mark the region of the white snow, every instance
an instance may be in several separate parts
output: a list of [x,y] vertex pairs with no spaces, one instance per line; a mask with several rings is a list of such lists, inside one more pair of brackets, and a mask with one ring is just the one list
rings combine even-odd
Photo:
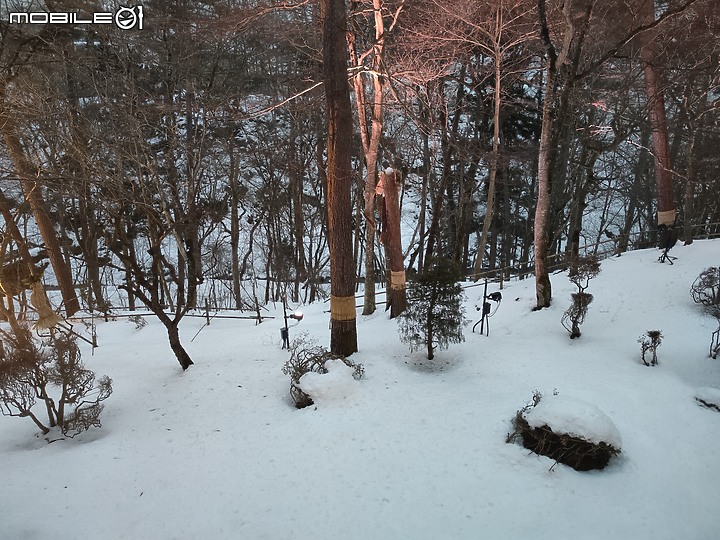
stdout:
[[340,360],[328,360],[323,364],[328,373],[323,374],[312,372],[306,373],[300,377],[297,386],[305,393],[312,398],[315,406],[321,406],[343,401],[354,394],[358,386],[358,381],[353,377],[354,369]]
[[547,395],[542,397],[538,405],[530,409],[524,416],[530,426],[535,428],[549,426],[555,434],[565,434],[581,438],[586,441],[596,443],[604,442],[619,450],[622,446],[622,438],[617,428],[610,418],[596,406],[583,400],[571,397],[558,395]]
[[716,388],[701,387],[696,390],[695,395],[696,399],[702,401],[706,406],[710,406],[720,410],[720,389]]
[[[708,358],[708,343],[717,324],[692,302],[688,288],[703,268],[720,264],[720,241],[700,241],[673,249],[675,266],[657,263],[657,250],[638,251],[604,261],[601,274],[587,288],[594,296],[580,339],[571,340],[559,322],[574,289],[564,274],[553,274],[553,306],[534,313],[534,281],[508,282],[487,338],[467,329],[465,342],[437,352],[433,363],[399,343],[395,322],[382,310],[357,320],[359,352],[350,359],[365,366],[365,378],[351,382],[345,369],[305,381],[319,387],[318,406],[297,410],[289,395],[290,380],[281,370],[289,355],[281,346],[282,306],[257,327],[252,320],[215,319],[204,329],[204,318],[185,318],[180,335],[196,365],[182,373],[170,350],[163,327],[152,316],[141,330],[125,320],[97,322],[99,346],[94,353],[82,342],[86,366],[113,379],[114,392],[105,403],[102,428],[47,445],[28,418],[0,417],[0,540],[272,539],[319,540],[557,539],[710,540],[720,538],[717,495],[720,484],[720,415],[694,401],[698,387],[720,388],[720,361]],[[556,387],[559,394],[591,403],[609,417],[622,435],[622,452],[602,471],[576,472],[506,441],[514,415],[538,389],[549,402]],[[305,317],[289,336],[305,331],[321,343],[329,344],[327,303],[302,306]],[[663,331],[656,368],[642,365],[637,338],[651,328]],[[473,318],[483,288],[467,288],[467,315]]]

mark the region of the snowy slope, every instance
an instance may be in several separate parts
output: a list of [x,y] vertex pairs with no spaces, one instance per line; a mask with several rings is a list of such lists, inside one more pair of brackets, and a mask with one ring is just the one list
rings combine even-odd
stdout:
[[[27,419],[0,417],[0,539],[326,539],[673,539],[720,539],[717,498],[720,481],[720,413],[698,406],[694,398],[697,387],[720,389],[720,362],[706,356],[715,321],[703,315],[690,298],[689,285],[704,267],[720,264],[720,242],[700,241],[672,251],[678,258],[674,266],[657,264],[657,251],[638,251],[605,261],[588,291],[595,295],[580,339],[571,341],[559,322],[574,289],[563,274],[554,275],[554,306],[533,313],[533,281],[511,282],[503,291],[503,302],[490,323],[490,338],[466,331],[466,342],[438,353],[433,363],[399,343],[395,323],[383,312],[357,319],[360,351],[352,359],[365,365],[365,377],[345,398],[332,394],[318,406],[296,411],[288,395],[289,379],[280,372],[288,354],[280,348],[280,318],[263,322],[216,319],[190,342],[205,320],[187,319],[181,336],[196,364],[183,374],[171,354],[161,325],[151,319],[141,331],[125,319],[99,325],[99,349],[83,356],[89,367],[114,379],[114,393],[106,402],[102,429],[47,445]],[[622,453],[603,471],[580,473],[558,464],[505,441],[514,413],[529,401],[535,389],[549,396],[554,391],[595,405],[611,419],[622,437]],[[328,304],[307,305],[305,318],[290,334],[307,331],[325,345],[328,340]],[[658,350],[659,367],[642,366],[637,338],[649,329],[661,329],[666,339]],[[468,316],[473,316],[482,287],[468,288]]]

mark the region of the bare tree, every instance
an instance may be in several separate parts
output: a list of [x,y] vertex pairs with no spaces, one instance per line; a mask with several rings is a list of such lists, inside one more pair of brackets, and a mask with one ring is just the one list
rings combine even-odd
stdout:
[[440,0],[433,0],[434,4],[444,17],[443,30],[438,39],[476,48],[492,61],[492,72],[486,75],[493,83],[492,108],[492,146],[487,184],[488,190],[485,215],[476,259],[474,265],[474,274],[480,272],[494,214],[496,191],[496,181],[500,164],[500,138],[502,129],[504,102],[503,89],[507,76],[513,73],[510,56],[520,47],[533,39],[536,30],[528,22],[534,6],[525,0],[500,0],[487,5],[480,3],[450,3]]

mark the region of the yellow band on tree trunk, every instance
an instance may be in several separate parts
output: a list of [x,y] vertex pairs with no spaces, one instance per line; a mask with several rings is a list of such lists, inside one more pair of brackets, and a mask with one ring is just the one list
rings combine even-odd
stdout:
[[669,226],[675,224],[676,212],[677,210],[673,209],[668,211],[658,212],[658,225],[664,225]]
[[342,297],[332,296],[331,294],[330,301],[331,320],[338,321],[348,321],[356,319],[356,309],[355,298],[354,296]]
[[391,288],[394,290],[401,290],[405,288],[406,280],[406,274],[404,270],[400,271],[391,271]]
[[40,281],[33,283],[31,291],[30,302],[35,308],[38,314],[38,320],[33,327],[38,330],[45,330],[53,327],[63,320],[53,309],[49,302],[42,283]]

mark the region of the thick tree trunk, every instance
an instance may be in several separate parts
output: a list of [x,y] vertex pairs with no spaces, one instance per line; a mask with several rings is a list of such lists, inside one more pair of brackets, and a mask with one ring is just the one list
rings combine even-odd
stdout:
[[381,175],[387,213],[387,220],[385,224],[384,240],[390,274],[390,285],[387,296],[390,304],[390,319],[394,318],[401,314],[407,308],[406,287],[406,280],[401,238],[399,195],[401,184],[401,172],[398,170],[386,171]]
[[346,36],[347,22],[344,0],[321,0],[321,17],[323,32],[323,77],[327,103],[328,125],[327,158],[327,199],[331,286],[331,336],[330,351],[347,357],[357,351],[357,337],[354,289],[355,281],[353,260],[351,191],[353,183],[351,166],[353,123],[347,74],[347,47]]
[[544,100],[538,166],[538,191],[534,222],[534,252],[536,287],[536,309],[541,309],[550,306],[552,293],[547,262],[548,242],[548,223],[550,204],[550,163],[553,108],[555,80],[555,71],[554,66],[547,68],[547,79]]
[[[657,225],[674,226],[676,211],[673,187],[672,166],[670,158],[670,152],[664,100],[661,77],[659,70],[655,65],[655,60],[659,56],[657,47],[652,37],[647,38],[640,54],[644,64],[644,75],[646,91],[648,112],[652,135],[651,143],[653,152],[657,190]],[[644,4],[646,22],[650,23],[655,20],[654,0],[647,0]]]
[[181,344],[179,336],[179,331],[176,320],[171,322],[172,323],[166,325],[170,346],[177,359],[180,364],[183,371],[187,370],[193,363],[193,362],[187,352]]

